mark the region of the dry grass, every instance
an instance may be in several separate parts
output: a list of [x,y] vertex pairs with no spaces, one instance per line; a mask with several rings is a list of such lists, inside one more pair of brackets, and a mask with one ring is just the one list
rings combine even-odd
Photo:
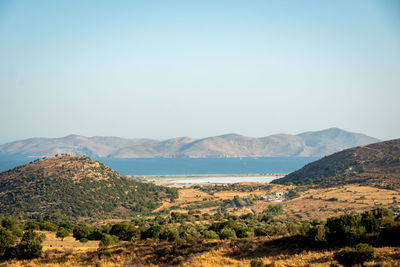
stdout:
[[325,218],[351,212],[362,212],[378,206],[389,207],[389,206],[400,207],[399,203],[393,203],[393,196],[400,200],[400,196],[399,192],[391,190],[379,189],[373,187],[352,185],[354,186],[337,187],[326,189],[312,189],[304,192],[300,198],[295,199],[288,201],[282,203],[287,217],[292,217],[298,215],[302,216],[302,219],[307,219],[318,218],[325,219]]
[[[335,250],[306,250],[298,251],[288,248],[277,247],[273,244],[269,245],[259,241],[253,241],[249,244],[244,245],[228,245],[200,254],[194,255],[182,264],[182,266],[200,266],[204,267],[221,266],[250,266],[251,261],[255,259],[262,260],[264,266],[275,266],[279,267],[290,266],[309,266],[320,267],[334,265],[340,266],[333,257]],[[365,266],[400,266],[400,257],[399,248],[387,247],[375,248],[375,259],[365,263]]]
[[[302,192],[300,197],[292,200],[280,202],[284,208],[284,215],[281,217],[292,217],[300,219],[308,219],[319,218],[324,219],[328,217],[354,212],[361,212],[379,206],[400,208],[400,204],[395,202],[400,201],[400,193],[393,190],[379,189],[374,187],[353,185],[320,189],[309,188]],[[211,194],[198,189],[182,188],[179,190],[180,197],[174,202],[165,201],[162,206],[154,211],[160,211],[176,205],[182,208],[174,210],[178,212],[188,212],[183,208],[189,205],[206,201],[222,201],[228,199],[232,199],[236,195],[243,197],[247,197],[251,195],[256,195],[260,196],[278,191],[285,191],[293,188],[293,186],[271,185],[270,190],[256,190],[251,192],[229,191],[222,191]],[[263,200],[259,200],[253,205],[241,208],[228,208],[228,212],[235,215],[239,215],[246,214],[250,212],[260,213],[272,204],[277,204],[278,202],[270,202]],[[198,209],[203,213],[215,213],[216,207]]]
[[77,240],[73,237],[71,236],[67,237],[62,240],[61,239],[56,237],[56,233],[55,232],[45,231],[38,231],[41,233],[45,234],[46,238],[44,242],[42,243],[43,247],[43,251],[55,249],[63,249],[63,248],[67,249],[71,248],[75,250],[87,251],[90,250],[96,250],[99,246],[99,241],[89,241],[85,243],[82,243]]

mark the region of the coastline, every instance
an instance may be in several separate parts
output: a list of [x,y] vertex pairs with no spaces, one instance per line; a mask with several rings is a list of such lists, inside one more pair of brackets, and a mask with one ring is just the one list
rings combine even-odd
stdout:
[[251,173],[253,174],[199,174],[177,175],[130,175],[127,177],[143,182],[149,182],[161,185],[169,186],[176,185],[200,185],[221,184],[244,183],[249,182],[264,183],[268,183],[273,180],[282,177],[286,175],[286,173],[269,173],[257,174]]

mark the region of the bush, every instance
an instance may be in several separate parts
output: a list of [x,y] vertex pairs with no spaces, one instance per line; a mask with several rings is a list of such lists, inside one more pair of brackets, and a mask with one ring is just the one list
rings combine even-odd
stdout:
[[99,245],[103,247],[109,246],[111,245],[119,242],[119,240],[117,236],[107,234],[103,234],[103,236],[100,241],[100,243]]
[[254,259],[256,260],[252,260],[250,263],[250,266],[253,267],[261,267],[263,266],[263,262],[264,261],[260,260]]
[[73,231],[73,237],[79,240],[83,238],[87,238],[87,240],[89,236],[92,232],[92,229],[87,225],[83,225],[81,226],[77,226]]
[[231,239],[236,238],[236,234],[234,230],[230,228],[226,227],[227,228],[224,228],[220,231],[219,236],[222,239]]
[[211,230],[205,230],[203,233],[203,237],[206,239],[218,239],[219,237],[219,235],[215,232]]
[[267,236],[268,234],[265,227],[258,227],[254,229],[254,235],[257,236]]
[[307,233],[308,238],[312,241],[317,242],[321,242],[326,241],[326,230],[325,225],[321,224],[319,224],[310,229]]
[[86,238],[83,238],[79,239],[79,242],[83,243],[87,243],[88,241],[88,239]]
[[360,264],[362,265],[365,261],[372,260],[374,257],[374,249],[371,245],[362,243],[358,243],[354,248],[346,247],[338,252],[334,253],[334,258],[341,264],[345,266],[351,266],[356,264]]
[[54,223],[46,221],[42,222],[39,223],[40,230],[54,231],[57,231],[57,227]]
[[1,224],[1,226],[5,228],[5,229],[12,230],[16,228],[16,224],[13,220],[13,219],[9,217],[5,217],[7,218],[2,219]]
[[64,240],[64,238],[69,236],[70,235],[70,231],[68,229],[61,227],[60,227],[56,233],[56,237],[59,238],[61,238],[61,240]]
[[41,243],[44,241],[45,237],[44,235],[40,235],[32,230],[27,230],[24,234],[20,242],[17,246],[16,249],[17,253],[17,257],[25,259],[36,258],[40,256],[42,252],[42,247]]
[[276,215],[281,214],[283,213],[283,209],[282,204],[278,204],[274,205],[269,205],[265,211],[264,209],[264,213]]
[[118,223],[112,226],[110,233],[112,235],[118,236],[120,240],[123,240],[128,241],[132,239],[132,237],[136,236],[138,234],[138,230],[136,228],[134,224],[127,223],[125,222],[121,222],[123,223]]
[[300,197],[300,195],[297,191],[291,190],[289,190],[288,193],[287,197],[289,198],[287,199],[292,199]]
[[25,225],[25,229],[27,230],[31,229],[32,230],[38,230],[40,227],[38,222],[34,221],[28,221]]
[[236,236],[239,238],[243,238],[248,236],[249,232],[249,229],[246,227],[239,226],[239,227],[236,228],[238,229],[235,229]]
[[245,203],[244,202],[238,195],[235,195],[233,199],[234,204],[239,208],[243,207]]
[[183,227],[180,230],[180,237],[185,241],[188,243],[194,244],[198,242],[202,241],[203,237],[202,236],[197,230],[196,228],[190,225],[186,225],[188,226]]
[[360,214],[352,215],[348,214],[338,217],[334,217],[328,218],[326,224],[329,231],[327,236],[329,241],[336,242],[339,240],[343,242],[351,242],[359,239],[365,236],[366,228],[362,224],[362,218]]
[[160,232],[159,237],[160,240],[163,240],[173,242],[177,241],[179,238],[179,233],[177,229],[173,227],[163,227]]
[[157,225],[154,225],[142,232],[141,233],[141,239],[144,240],[148,238],[154,238],[154,239],[158,238],[161,232],[161,226]]
[[16,238],[17,237],[13,236],[12,232],[1,226],[0,227],[0,257],[3,257],[8,249],[14,246],[14,245]]

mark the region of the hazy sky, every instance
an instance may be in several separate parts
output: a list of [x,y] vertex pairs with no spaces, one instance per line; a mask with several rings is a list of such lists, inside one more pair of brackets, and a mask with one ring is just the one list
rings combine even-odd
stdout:
[[233,132],[254,137],[265,136],[276,133],[296,134],[305,131],[336,127],[367,134],[382,139],[400,138],[400,1],[337,0],[331,1],[166,1],[39,1],[0,1],[0,142],[32,137],[61,137],[72,133],[88,136],[101,135],[135,138],[142,137],[163,139],[180,136],[203,137]]

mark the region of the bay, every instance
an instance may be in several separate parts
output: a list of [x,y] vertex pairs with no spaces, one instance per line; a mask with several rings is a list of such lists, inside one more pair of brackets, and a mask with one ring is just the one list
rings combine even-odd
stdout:
[[[205,174],[261,174],[284,173],[289,173],[294,171],[319,158],[315,157],[271,157],[249,158],[244,158],[92,158],[101,162],[122,174],[127,175],[182,175]],[[37,158],[18,155],[0,154],[0,171],[4,171],[20,165],[29,163]]]

